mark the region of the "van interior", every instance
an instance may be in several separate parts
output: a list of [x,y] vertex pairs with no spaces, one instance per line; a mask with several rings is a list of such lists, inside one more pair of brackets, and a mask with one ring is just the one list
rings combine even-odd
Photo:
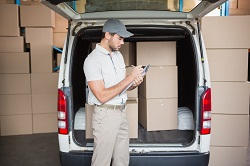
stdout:
[[[196,132],[198,126],[196,123],[197,115],[196,96],[198,83],[198,73],[196,55],[196,50],[191,31],[184,27],[178,26],[150,26],[128,26],[127,29],[135,35],[125,40],[125,42],[155,42],[159,41],[163,42],[176,41],[176,61],[178,68],[178,108],[189,108],[192,112],[194,128],[189,130],[181,130],[177,129],[173,130],[155,131],[147,131],[142,125],[138,123],[138,138],[130,139],[130,146],[136,145],[139,146],[146,146],[144,144],[174,146],[174,144],[179,144],[182,146],[187,146],[194,141]],[[79,146],[93,146],[93,139],[85,139],[85,116],[84,109],[86,101],[86,82],[83,68],[84,60],[92,50],[92,43],[100,42],[101,38],[101,33],[102,27],[87,27],[89,28],[81,29],[76,35],[71,54],[71,58],[70,81],[73,95],[73,109],[72,116],[74,120],[72,124],[72,128],[74,140]],[[78,121],[82,127],[76,126],[76,121]]]

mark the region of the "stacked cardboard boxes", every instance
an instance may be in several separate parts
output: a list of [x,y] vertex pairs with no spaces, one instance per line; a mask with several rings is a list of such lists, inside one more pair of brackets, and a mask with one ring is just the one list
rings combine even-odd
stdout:
[[55,13],[48,8],[36,2],[27,1],[26,5],[20,5],[20,15],[21,27],[25,27],[25,42],[30,45],[31,73],[31,90],[32,112],[32,132],[35,133],[57,132],[57,87],[58,73],[53,73],[52,64],[53,29],[55,26]]
[[1,127],[0,132],[2,136],[9,135],[28,134],[32,134],[32,121],[31,100],[30,77],[30,69],[29,54],[24,51],[24,41],[23,36],[20,36],[19,19],[18,6],[14,4],[0,4],[0,20],[1,24],[0,33],[0,86],[1,84],[0,93],[0,119]]
[[136,47],[137,51],[137,64],[145,65],[150,64],[151,66],[142,83],[139,88],[139,122],[147,131],[168,130],[177,129],[177,108],[178,90],[176,58],[176,42],[138,42]]
[[59,48],[63,48],[65,39],[66,39],[67,33],[67,29],[68,23],[67,19],[66,19],[60,15],[59,14],[55,14],[55,27],[53,31],[53,45]]
[[229,8],[229,15],[250,15],[250,1],[248,0],[230,0],[229,3],[230,1]]
[[[126,111],[129,125],[129,137],[132,138],[138,138],[138,88],[135,88],[135,89],[127,91],[128,100],[127,103],[127,107]],[[127,75],[131,73],[133,69],[133,67],[131,67],[136,65],[136,47],[135,43],[131,42],[125,42],[125,44],[121,47],[120,52],[122,53],[126,67],[126,73]]]
[[1,4],[15,4],[15,0],[1,0],[0,3]]
[[[247,151],[249,136],[249,86],[247,82],[248,60],[248,50],[250,47],[250,32],[249,28],[250,24],[250,16],[232,16],[228,17],[204,17],[202,27],[205,42],[207,50],[208,59],[210,70],[212,93],[212,112],[211,149],[210,166],[216,166],[227,165],[231,166],[236,165],[246,165],[247,155]],[[240,33],[237,29],[241,28]]]

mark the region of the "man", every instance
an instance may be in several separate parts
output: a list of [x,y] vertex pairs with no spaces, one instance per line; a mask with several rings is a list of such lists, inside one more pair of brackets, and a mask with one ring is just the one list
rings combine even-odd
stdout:
[[103,35],[100,44],[97,44],[95,49],[89,54],[84,63],[84,71],[88,83],[89,89],[88,103],[95,106],[92,119],[92,123],[94,139],[94,150],[92,158],[92,166],[110,166],[111,160],[113,166],[128,166],[129,162],[129,148],[128,125],[125,109],[127,94],[121,92],[133,81],[133,85],[128,91],[140,85],[143,80],[142,74],[143,70],[141,66],[136,66],[130,74],[126,76],[126,71],[123,58],[119,50],[122,44],[124,44],[124,39],[133,35],[133,34],[127,31],[125,25],[120,21],[116,19],[108,19],[103,26]]

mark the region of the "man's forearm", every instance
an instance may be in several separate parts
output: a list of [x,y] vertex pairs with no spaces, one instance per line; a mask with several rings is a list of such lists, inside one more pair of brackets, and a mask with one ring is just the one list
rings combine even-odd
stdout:
[[119,94],[133,81],[133,77],[130,75],[127,76],[127,77],[117,84],[113,86],[108,88],[104,88],[104,90],[102,92],[101,97],[102,95],[101,99],[102,98],[100,102],[104,103],[108,101],[113,98]]

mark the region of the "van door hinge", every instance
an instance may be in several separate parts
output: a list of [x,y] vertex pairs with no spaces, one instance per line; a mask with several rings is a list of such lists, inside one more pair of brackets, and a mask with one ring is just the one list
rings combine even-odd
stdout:
[[68,136],[69,143],[70,145],[70,136]]

